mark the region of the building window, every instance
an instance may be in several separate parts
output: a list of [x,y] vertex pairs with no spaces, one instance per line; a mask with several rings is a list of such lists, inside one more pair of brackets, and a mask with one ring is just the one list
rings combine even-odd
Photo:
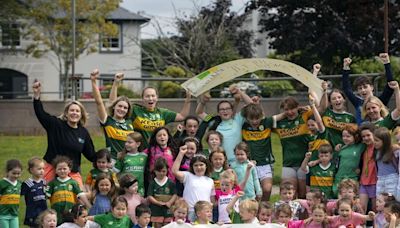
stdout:
[[[76,99],[82,96],[81,92],[83,91],[83,85],[82,87],[83,82],[82,79],[78,79],[76,80],[69,80],[68,83],[68,87],[67,91],[68,95],[67,97],[71,99],[73,94],[75,94],[75,99]],[[83,75],[77,75],[80,77]]]
[[3,47],[19,47],[20,45],[20,27],[19,25],[15,23],[10,23],[12,24],[1,24],[1,43]]
[[118,28],[117,35],[115,36],[101,36],[100,48],[100,52],[122,52],[123,48],[122,47],[122,24],[117,24],[117,30]]

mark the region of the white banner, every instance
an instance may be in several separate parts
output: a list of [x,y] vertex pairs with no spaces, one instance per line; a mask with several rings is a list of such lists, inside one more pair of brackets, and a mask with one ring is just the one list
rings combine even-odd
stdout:
[[285,228],[285,226],[277,224],[265,224],[263,225],[259,224],[227,224],[219,225],[215,224],[205,225],[192,225],[188,223],[179,224],[175,222],[173,222],[169,224],[162,227],[165,228],[251,228]]
[[321,86],[322,81],[314,76],[308,71],[302,67],[287,61],[263,58],[252,58],[250,59],[243,59],[227,62],[213,67],[184,82],[181,86],[185,89],[191,92],[192,96],[198,96],[211,89],[223,83],[231,80],[242,75],[260,70],[267,70],[280,72],[291,76],[305,85],[311,90],[316,92],[319,98],[321,98],[323,92]]

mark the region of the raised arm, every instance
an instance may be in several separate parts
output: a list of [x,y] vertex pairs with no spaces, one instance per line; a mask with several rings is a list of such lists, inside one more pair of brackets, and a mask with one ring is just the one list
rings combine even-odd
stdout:
[[320,103],[318,107],[318,110],[320,114],[323,114],[325,111],[329,106],[328,93],[327,94],[328,83],[325,81],[323,81],[321,85],[323,91],[323,95],[322,95]]
[[190,111],[190,105],[191,95],[189,91],[187,89],[186,93],[186,97],[184,103],[184,104],[181,110],[176,116],[175,121],[183,121],[188,115]]
[[318,132],[322,133],[323,132],[325,131],[325,127],[322,120],[321,116],[315,104],[315,99],[314,97],[310,95],[309,98],[309,102],[314,116],[315,122],[316,120]]
[[[252,100],[244,91],[242,91],[234,84],[229,87],[229,90],[235,99],[235,102],[239,97],[246,105],[254,102]],[[237,109],[236,112],[239,112],[240,110],[241,109]]]
[[[379,56],[380,61],[384,64],[386,78],[387,82],[390,82],[394,80],[391,68],[389,55],[386,53],[380,53]],[[394,92],[392,88],[386,84],[383,91],[378,97],[382,102],[385,106],[386,105],[389,103],[391,96],[392,98],[393,92]]]
[[246,185],[251,173],[251,169],[255,166],[254,165],[252,162],[250,162],[247,164],[245,176],[241,183],[239,183],[239,186],[241,190],[244,190]]
[[205,106],[206,104],[210,99],[211,98],[209,94],[207,93],[201,95],[195,111],[197,116],[202,120],[204,120],[207,115],[207,113],[205,111]]
[[399,85],[397,81],[392,81],[388,83],[388,85],[389,87],[394,90],[396,104],[396,108],[393,110],[391,114],[393,119],[395,120],[399,119],[400,115],[400,92]]
[[235,204],[239,199],[241,197],[245,194],[244,193],[243,191],[238,191],[236,194],[229,203],[226,208],[226,210],[228,213],[229,214],[231,213],[233,209]]
[[46,129],[51,128],[51,126],[55,126],[51,122],[58,118],[56,117],[51,115],[44,110],[42,102],[40,101],[41,89],[41,84],[40,82],[35,80],[35,81],[32,86],[33,94],[33,103],[35,114],[41,125]]
[[183,183],[184,178],[185,176],[184,172],[179,170],[179,168],[183,158],[187,151],[187,147],[188,146],[184,145],[179,148],[179,153],[176,158],[173,164],[172,168],[172,172],[176,178],[178,180]]
[[110,104],[114,102],[117,99],[118,95],[117,96],[118,87],[123,79],[124,78],[124,74],[122,73],[118,73],[116,74],[115,74],[113,83],[109,96],[109,102]]
[[352,91],[352,89],[349,77],[350,71],[350,65],[352,61],[350,58],[346,58],[343,60],[343,64],[342,83],[342,87],[343,91],[351,102],[355,107],[357,106],[358,102],[357,98]]
[[312,153],[313,152],[307,152],[305,155],[305,157],[302,163],[300,168],[306,173],[308,173],[308,163],[311,157]]
[[105,123],[107,116],[107,112],[105,107],[101,96],[100,91],[97,85],[97,79],[99,76],[99,71],[100,70],[96,69],[92,71],[90,75],[92,86],[92,94],[95,101],[98,113],[99,119],[101,123]]
[[[316,79],[320,71],[321,67],[322,66],[318,63],[313,65],[313,75]],[[309,94],[310,92],[315,98],[315,102],[318,107],[320,104],[320,100],[318,99],[320,99],[317,95],[315,91],[309,90]]]

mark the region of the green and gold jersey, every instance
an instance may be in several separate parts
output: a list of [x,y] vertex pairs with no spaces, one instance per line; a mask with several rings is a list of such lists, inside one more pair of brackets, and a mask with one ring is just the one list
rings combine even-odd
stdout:
[[133,132],[133,128],[132,121],[133,120],[127,119],[122,122],[117,121],[113,118],[109,116],[108,115],[105,124],[101,124],[103,128],[105,136],[106,144],[106,146],[109,150],[113,159],[117,160],[117,153],[122,151],[124,149],[128,134]]
[[332,109],[328,108],[324,113],[322,116],[323,123],[325,127],[328,134],[331,145],[335,148],[335,146],[339,144],[343,144],[342,136],[342,132],[346,126],[350,125],[353,126],[357,126],[356,120],[354,116],[351,114],[347,112],[339,113],[333,111]]
[[210,178],[213,180],[214,184],[214,189],[217,190],[221,189],[220,182],[220,174],[224,171],[226,171],[222,168],[222,166],[220,170],[216,170],[214,169],[211,173]]
[[321,164],[309,168],[310,182],[310,187],[313,188],[317,188],[322,191],[325,195],[325,199],[333,199],[334,195],[333,194],[332,188],[335,174],[336,170],[335,166],[331,163],[326,167],[322,167]]
[[133,122],[134,131],[135,130],[141,133],[144,139],[143,142],[145,147],[148,148],[148,142],[153,132],[156,128],[161,127],[171,122],[174,122],[176,117],[177,113],[163,108],[157,108],[152,111],[147,110],[146,108],[140,105],[136,104],[132,106],[132,113],[131,117]]
[[271,132],[273,124],[272,116],[268,118],[264,118],[257,129],[253,129],[249,123],[245,122],[242,127],[242,137],[244,141],[248,144],[250,151],[250,160],[254,160],[257,162],[257,166],[260,166],[274,163],[274,158],[272,153],[271,140]]
[[317,160],[318,158],[318,151],[321,145],[327,144],[331,144],[330,143],[327,139],[328,139],[328,134],[325,128],[325,131],[321,133],[322,132],[318,132],[317,134],[309,136],[308,151],[312,152],[312,154],[310,160],[311,161]]
[[62,214],[65,212],[70,210],[73,206],[73,205],[77,203],[77,196],[82,193],[81,189],[76,181],[68,177],[67,179],[63,180],[56,178],[48,184],[48,189],[45,194],[50,198],[50,202],[51,208],[57,211],[57,220],[59,224],[62,220]]
[[291,120],[287,119],[287,118],[277,122],[277,126],[273,130],[277,133],[280,138],[282,146],[283,154],[283,167],[300,167],[305,155],[308,150],[308,145],[310,132],[307,126],[307,122],[312,114],[312,109],[307,111],[299,114],[295,119]]
[[7,178],[3,178],[0,182],[0,215],[5,215],[18,216],[19,210],[20,197],[21,187],[22,183],[19,181],[14,182],[16,183],[11,183]]
[[148,158],[147,154],[142,152],[137,152],[139,153],[132,154],[128,153],[123,160],[118,160],[115,165],[114,169],[117,173],[121,173],[121,175],[128,173],[132,174],[138,181],[138,191],[143,197],[144,193],[144,175],[145,167],[147,163],[147,158]]

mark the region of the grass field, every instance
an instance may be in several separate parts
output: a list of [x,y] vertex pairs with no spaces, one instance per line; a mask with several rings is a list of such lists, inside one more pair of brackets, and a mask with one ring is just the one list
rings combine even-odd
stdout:
[[[5,162],[9,159],[19,159],[22,163],[24,167],[22,168],[24,169],[22,175],[21,180],[25,180],[30,176],[27,170],[27,162],[31,157],[36,156],[42,157],[45,153],[47,146],[47,140],[46,136],[0,136],[0,146],[1,150],[0,155],[0,168],[1,172],[5,173]],[[272,145],[276,161],[274,167],[274,183],[277,185],[280,181],[282,162],[281,147],[278,137],[275,135],[273,135],[272,140]],[[92,167],[92,164],[82,156],[82,166],[81,164],[82,176],[85,178],[86,175]],[[104,136],[94,136],[93,139],[95,146],[96,150],[104,147],[105,145]],[[22,227],[24,217],[26,208],[23,200],[21,200],[20,207],[20,226]],[[272,201],[276,201],[279,196],[272,196]]]

